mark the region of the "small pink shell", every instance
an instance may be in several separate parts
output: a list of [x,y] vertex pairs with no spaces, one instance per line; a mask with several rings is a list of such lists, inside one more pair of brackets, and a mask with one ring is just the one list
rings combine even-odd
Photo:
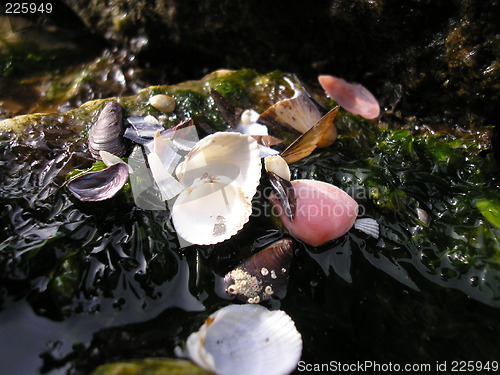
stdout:
[[373,119],[378,117],[380,113],[380,107],[378,102],[371,92],[369,91],[363,86],[359,84],[348,83],[343,79],[328,75],[320,75],[318,80],[322,87],[327,92],[328,96],[351,113],[360,115],[367,119]]
[[272,201],[275,210],[279,215],[283,223],[292,236],[313,246],[318,246],[335,239],[345,234],[353,225],[356,219],[358,212],[358,204],[346,193],[337,187],[333,185],[323,182],[314,180],[295,180],[291,182],[295,192],[297,200],[296,205],[296,211],[293,223],[286,217],[284,210],[275,195],[271,195],[270,200]]

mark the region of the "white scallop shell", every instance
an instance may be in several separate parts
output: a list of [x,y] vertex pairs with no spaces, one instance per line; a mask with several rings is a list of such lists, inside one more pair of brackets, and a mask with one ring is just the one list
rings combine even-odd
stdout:
[[377,239],[380,235],[380,229],[379,225],[377,221],[371,218],[359,218],[361,219],[357,219],[354,223],[354,228],[373,237]]
[[207,176],[196,180],[179,195],[172,208],[172,220],[177,233],[183,239],[191,244],[208,245],[218,243],[228,239],[238,232],[249,219],[252,211],[251,200],[236,181],[225,176]]
[[245,195],[251,199],[256,192],[260,180],[261,170],[261,165],[260,150],[256,141],[250,136],[232,132],[218,132],[199,140],[186,157],[185,161],[179,164],[176,170],[177,177],[184,186],[190,186],[195,180],[204,176],[224,176],[234,180],[239,184]]
[[257,374],[289,374],[296,368],[302,352],[302,338],[291,318],[283,311],[270,311],[259,305],[231,305],[223,308],[210,315],[198,331],[193,333],[188,337],[184,351],[176,348],[176,355],[189,358],[204,369],[220,374],[244,374],[248,375]]

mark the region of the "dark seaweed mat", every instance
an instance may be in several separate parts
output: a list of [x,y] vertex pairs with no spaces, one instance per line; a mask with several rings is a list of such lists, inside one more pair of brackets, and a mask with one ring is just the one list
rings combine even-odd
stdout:
[[[292,168],[295,178],[314,178],[336,184],[354,196],[367,215],[380,221],[382,236],[378,241],[353,230],[333,243],[314,250],[298,242],[287,297],[281,301],[272,300],[268,307],[284,309],[294,320],[304,339],[303,360],[311,362],[371,360],[381,363],[432,363],[445,360],[495,360],[500,355],[498,309],[500,290],[498,262],[498,229],[488,222],[472,204],[478,198],[498,199],[498,170],[489,153],[480,151],[473,136],[460,138],[418,131],[412,124],[401,130],[382,129],[344,114],[338,120],[340,139],[328,150],[316,153]],[[14,142],[7,135],[0,145],[1,223],[0,268],[0,332],[27,335],[21,338],[3,337],[5,368],[13,373],[28,367],[29,372],[85,374],[105,362],[156,356],[173,356],[173,350],[209,313],[230,302],[221,285],[221,277],[236,262],[286,234],[274,228],[271,219],[257,214],[239,235],[223,244],[210,247],[180,249],[167,221],[168,211],[144,211],[135,207],[127,190],[108,202],[93,205],[76,202],[62,187],[66,173],[88,162],[86,154],[73,142],[61,143],[61,139],[79,138],[79,134],[68,134],[48,118],[42,127],[29,130],[23,142]],[[416,208],[426,209],[432,219],[429,227],[417,219]],[[255,214],[269,208],[264,197],[258,196],[254,203]],[[33,340],[37,345],[27,345],[25,340]]]

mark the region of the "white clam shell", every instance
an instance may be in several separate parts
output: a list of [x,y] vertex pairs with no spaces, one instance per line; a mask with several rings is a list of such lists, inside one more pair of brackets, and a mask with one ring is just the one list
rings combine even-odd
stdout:
[[300,358],[302,350],[302,338],[291,318],[283,311],[270,311],[259,305],[231,305],[223,308],[210,315],[198,331],[193,333],[188,337],[184,351],[176,350],[177,355],[187,357],[203,368],[218,374],[244,374],[248,375],[257,374],[289,374],[295,369]]
[[272,155],[274,156],[269,156],[264,159],[265,166],[266,172],[272,172],[276,174],[285,180],[290,181],[291,177],[291,173],[288,164],[281,156],[277,155]]
[[179,195],[172,208],[172,220],[178,235],[191,244],[208,245],[218,243],[228,239],[238,232],[249,219],[252,212],[251,200],[236,181],[224,176],[207,176],[197,180]]
[[256,141],[250,136],[232,132],[219,132],[208,136],[196,143],[196,144],[186,157],[185,161],[179,164],[176,170],[177,177],[184,186],[190,186],[195,180],[204,176],[224,176],[234,180],[239,184],[245,195],[251,199],[256,192],[259,182],[261,174],[261,163],[260,150]]

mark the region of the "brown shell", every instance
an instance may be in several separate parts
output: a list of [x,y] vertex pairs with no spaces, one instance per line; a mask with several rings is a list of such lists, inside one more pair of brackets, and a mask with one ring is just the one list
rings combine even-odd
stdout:
[[243,261],[234,269],[227,274],[224,279],[228,286],[225,292],[235,295],[240,299],[249,303],[258,303],[269,298],[274,295],[278,298],[283,298],[286,294],[286,290],[289,277],[289,273],[293,252],[293,245],[292,240],[287,238],[279,240]]
[[117,156],[123,156],[126,152],[126,143],[124,137],[123,138],[124,128],[122,122],[122,110],[120,105],[116,102],[111,101],[106,104],[100,113],[96,122],[89,131],[88,136],[88,148],[94,158],[101,161],[99,151],[107,151]]
[[281,154],[282,158],[289,164],[300,160],[310,155],[317,147],[322,148],[330,146],[337,139],[337,132],[334,122],[340,106],[337,106],[323,116],[314,126],[300,136],[285,150]]

